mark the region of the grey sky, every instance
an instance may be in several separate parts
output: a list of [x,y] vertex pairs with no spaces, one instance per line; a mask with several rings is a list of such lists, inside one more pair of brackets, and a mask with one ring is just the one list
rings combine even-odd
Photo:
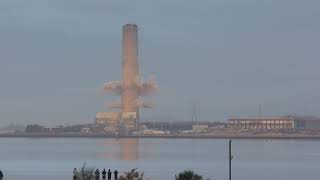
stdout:
[[39,122],[52,125],[64,123],[69,124],[92,121],[95,112],[105,110],[106,102],[117,97],[105,95],[100,96],[104,81],[121,79],[121,25],[128,23],[136,23],[139,27],[140,62],[142,75],[155,74],[161,90],[151,98],[157,103],[155,109],[142,111],[143,119],[182,120],[191,120],[192,104],[197,101],[200,107],[200,120],[223,121],[230,117],[243,116],[255,116],[258,112],[258,105],[262,104],[263,114],[267,116],[277,116],[290,114],[313,115],[320,116],[320,58],[320,1],[315,0],[134,0],[0,0],[0,126],[11,122],[20,123]]

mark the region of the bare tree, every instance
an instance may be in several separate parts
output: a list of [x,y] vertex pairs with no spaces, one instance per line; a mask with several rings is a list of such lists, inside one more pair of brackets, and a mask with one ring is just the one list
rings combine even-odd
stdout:
[[119,180],[143,180],[144,173],[139,173],[137,170],[136,172],[137,168],[134,168],[136,169],[131,169],[133,170],[129,171],[124,172],[124,175],[121,175],[119,178]]
[[93,180],[94,178],[94,167],[88,167],[87,168],[86,163],[84,163],[80,170],[80,172],[77,172],[76,176],[77,178],[77,180]]

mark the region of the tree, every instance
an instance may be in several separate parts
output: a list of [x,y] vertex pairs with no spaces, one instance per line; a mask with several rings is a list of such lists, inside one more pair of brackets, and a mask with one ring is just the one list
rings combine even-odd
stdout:
[[124,175],[121,175],[119,178],[119,180],[143,180],[144,173],[142,173],[140,174],[137,170],[136,172],[137,168],[134,168],[136,169],[131,169],[133,170],[129,171],[124,172]]
[[197,174],[190,170],[186,170],[184,171],[179,173],[178,176],[176,174],[175,179],[178,180],[203,180],[203,177]]
[[27,133],[39,133],[44,131],[44,127],[39,125],[40,124],[30,124],[26,126],[25,131]]
[[94,168],[92,167],[86,167],[86,163],[84,163],[80,170],[81,171],[76,174],[78,180],[90,180],[94,179]]

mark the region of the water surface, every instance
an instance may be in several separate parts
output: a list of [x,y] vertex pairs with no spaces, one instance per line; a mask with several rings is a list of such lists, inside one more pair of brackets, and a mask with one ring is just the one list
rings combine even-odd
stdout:
[[[16,180],[21,179],[30,180],[45,179],[49,180],[58,179],[71,179],[72,169],[75,167],[80,168],[85,161],[90,166],[98,168],[118,169],[121,172],[135,168],[145,172],[145,176],[151,179],[174,179],[174,175],[185,169],[192,169],[206,177],[223,180],[228,178],[228,140],[204,139],[130,139],[76,138],[0,138],[0,167],[3,171],[7,180]],[[242,180],[254,179],[267,180],[279,180],[288,179],[292,180],[311,179],[317,179],[320,175],[319,169],[320,165],[320,141],[296,140],[233,140],[233,152],[234,156],[233,165],[233,179]]]

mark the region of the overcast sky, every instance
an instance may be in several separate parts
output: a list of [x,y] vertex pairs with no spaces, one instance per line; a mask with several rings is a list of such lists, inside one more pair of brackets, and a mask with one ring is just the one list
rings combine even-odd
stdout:
[[258,115],[258,105],[262,104],[262,115],[267,116],[278,116],[292,114],[320,116],[320,0],[314,0],[120,0],[0,0],[0,125],[12,123],[27,123],[38,122],[48,125],[83,123],[92,122],[96,112],[106,110],[106,103],[117,97],[102,93],[103,83],[110,80],[117,80],[121,78],[121,25],[128,23],[136,23],[139,27],[139,57],[141,73],[144,77],[152,74],[156,76],[160,88],[158,93],[149,98],[155,100],[155,108],[141,111],[142,119],[155,120],[153,119],[191,121],[193,103],[199,104],[199,120],[212,121],[223,121],[231,117],[250,117]]

